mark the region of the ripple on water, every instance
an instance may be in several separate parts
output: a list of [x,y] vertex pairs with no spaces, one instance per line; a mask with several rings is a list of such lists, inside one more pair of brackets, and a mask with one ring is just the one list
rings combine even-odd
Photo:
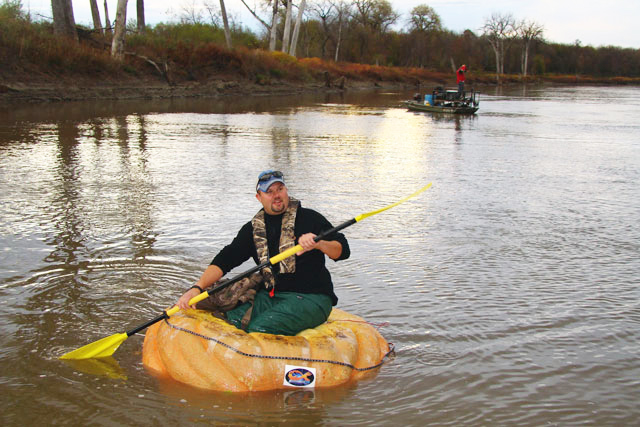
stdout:
[[[531,425],[554,424],[636,425],[638,381],[640,234],[638,223],[638,97],[637,88],[526,88],[515,93],[503,88],[483,98],[480,114],[473,118],[447,118],[410,113],[394,104],[407,94],[367,96],[353,93],[289,102],[281,99],[193,100],[94,108],[100,117],[89,117],[83,105],[28,110],[28,121],[3,126],[0,162],[4,185],[0,191],[0,245],[2,258],[0,356],[5,370],[0,383],[10,391],[5,418],[11,424],[32,420],[38,424],[90,418],[97,424],[208,423],[239,424],[288,422],[327,425],[401,424],[406,425]],[[346,389],[300,394],[275,393],[257,396],[212,395],[163,383],[147,374],[140,362],[141,333],[128,339],[116,354],[113,377],[91,374],[58,361],[56,355],[152,319],[173,302],[258,208],[254,195],[256,172],[270,167],[284,169],[291,193],[338,224],[358,214],[383,207],[433,180],[433,187],[416,198],[344,230],[352,246],[352,258],[336,263],[328,261],[341,307],[374,323],[398,351],[373,379]]]
[[65,347],[67,351],[92,341],[107,331],[121,331],[158,315],[168,306],[174,303],[187,285],[187,279],[196,275],[195,265],[188,263],[173,263],[165,259],[147,260],[143,262],[114,258],[93,262],[86,262],[75,265],[48,266],[35,272],[28,278],[15,279],[4,286],[3,293],[9,305],[2,315],[4,322],[3,330],[14,332],[7,340],[9,346],[35,349],[39,351],[48,352],[53,348]]

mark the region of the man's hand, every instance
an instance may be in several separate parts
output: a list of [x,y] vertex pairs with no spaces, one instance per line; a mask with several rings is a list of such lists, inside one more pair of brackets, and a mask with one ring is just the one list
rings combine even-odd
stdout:
[[304,253],[314,249],[317,247],[319,242],[314,241],[316,235],[312,233],[306,233],[301,236],[298,240],[298,245],[302,246],[303,250],[296,253],[296,255],[300,256]]
[[182,310],[190,308],[188,304],[189,301],[194,297],[200,294],[200,291],[196,288],[192,288],[188,290],[181,296],[176,305]]
[[314,240],[316,235],[312,233],[308,233],[301,236],[298,240],[298,244],[304,248],[295,255],[299,256],[307,252],[315,249],[319,250],[326,255],[335,260],[339,258],[342,252],[342,245],[337,241],[333,241],[321,240],[317,242]]

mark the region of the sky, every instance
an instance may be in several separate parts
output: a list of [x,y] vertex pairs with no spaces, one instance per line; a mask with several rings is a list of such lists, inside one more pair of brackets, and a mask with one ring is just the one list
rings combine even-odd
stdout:
[[[412,10],[417,5],[425,4],[433,8],[440,17],[444,28],[459,33],[467,29],[479,34],[484,23],[493,13],[510,14],[518,21],[523,20],[532,21],[544,27],[544,39],[550,42],[566,44],[573,44],[578,40],[583,47],[589,45],[594,47],[607,46],[640,49],[640,30],[638,24],[640,17],[640,0],[588,0],[579,2],[574,0],[389,0],[395,10],[401,14],[400,25],[404,28]],[[153,25],[162,22],[176,22],[182,5],[201,5],[205,0],[145,0],[146,18],[147,24]],[[249,13],[240,0],[226,0],[225,4],[228,14],[235,17],[242,24],[257,31],[257,21]],[[22,0],[23,8],[31,12],[34,19],[40,16],[51,17],[51,0]],[[88,0],[73,0],[75,23],[91,25],[91,17]],[[135,0],[129,0],[127,19],[136,19]],[[115,16],[117,0],[107,0],[111,21]],[[104,18],[103,0],[98,0],[102,18]],[[256,0],[245,0],[250,6]],[[209,0],[210,3],[219,4],[218,0]],[[397,31],[402,27],[396,26]]]

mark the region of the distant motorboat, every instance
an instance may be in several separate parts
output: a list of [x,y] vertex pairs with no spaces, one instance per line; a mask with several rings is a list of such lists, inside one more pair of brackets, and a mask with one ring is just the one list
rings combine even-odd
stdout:
[[435,112],[439,113],[462,114],[474,114],[479,108],[478,92],[472,91],[459,93],[457,89],[444,89],[441,87],[436,87],[431,94],[422,95],[417,93],[412,100],[404,101],[404,105],[410,110],[415,111]]

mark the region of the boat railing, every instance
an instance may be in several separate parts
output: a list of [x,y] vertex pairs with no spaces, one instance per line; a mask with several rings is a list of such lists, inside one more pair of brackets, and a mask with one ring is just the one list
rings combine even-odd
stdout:
[[452,106],[463,105],[473,105],[475,106],[479,104],[478,97],[478,93],[473,89],[467,91],[463,91],[461,95],[457,89],[446,89],[438,87],[430,94],[425,95],[425,101],[428,100],[434,105]]

